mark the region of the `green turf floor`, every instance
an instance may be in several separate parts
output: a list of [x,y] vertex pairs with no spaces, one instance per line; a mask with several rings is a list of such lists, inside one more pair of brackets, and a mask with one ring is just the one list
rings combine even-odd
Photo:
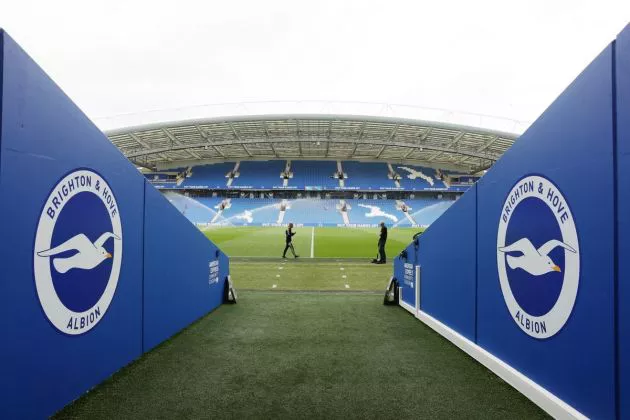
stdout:
[[[311,242],[315,243],[313,249],[313,257],[358,258],[372,258],[376,257],[379,228],[344,228],[326,227],[318,228],[307,227],[295,229],[297,233],[294,239],[294,246],[298,255],[304,258],[311,258]],[[284,248],[284,228],[274,227],[217,227],[204,230],[205,234],[229,256],[257,256],[280,257]],[[395,256],[411,242],[414,233],[422,229],[404,228],[389,229],[386,251],[390,259]]]
[[286,260],[278,259],[244,259],[240,258],[232,261],[231,266],[231,276],[236,289],[287,290],[313,290],[384,291],[393,269],[391,264],[380,265],[370,264],[368,260],[330,259],[321,260],[315,259],[291,258]]
[[131,365],[58,414],[57,418],[116,419],[247,419],[251,418],[324,419],[525,419],[544,418],[545,414],[528,400],[496,376],[400,308],[383,306],[381,296],[349,293],[326,293],[306,294],[267,292],[245,292],[237,305],[224,305]]

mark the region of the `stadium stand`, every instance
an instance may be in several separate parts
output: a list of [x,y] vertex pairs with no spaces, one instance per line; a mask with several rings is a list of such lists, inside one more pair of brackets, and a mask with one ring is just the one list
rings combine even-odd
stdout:
[[239,167],[239,176],[233,182],[231,187],[235,188],[250,189],[265,189],[283,187],[283,180],[280,173],[284,172],[286,161],[278,160],[272,161],[241,161]]
[[227,162],[210,165],[196,166],[191,169],[191,174],[181,183],[180,187],[185,188],[212,188],[219,189],[226,188],[226,184],[229,179],[225,176],[234,169],[235,164],[232,162]]
[[288,222],[290,221],[296,224],[301,224],[308,225],[310,224],[328,226],[335,226],[339,224],[343,224],[343,219],[338,208],[339,204],[339,200],[327,199],[298,199],[288,201],[289,207],[285,216],[285,221]]
[[[348,161],[340,162],[345,179],[341,185],[338,175],[337,161],[301,161],[271,160],[269,161],[247,161],[229,162],[175,169],[167,171],[151,172],[144,174],[148,181],[159,189],[208,189],[223,190],[230,189],[263,190],[281,189],[294,190],[353,190],[362,191],[389,190],[412,191],[443,191],[464,192],[479,179],[473,176],[459,174],[411,165],[400,165],[383,163]],[[287,163],[289,163],[289,172],[285,174]],[[231,182],[229,174],[233,175]],[[283,174],[287,177],[285,181]]]
[[382,163],[365,163],[353,161],[346,161],[342,163],[343,171],[347,176],[345,183],[345,189],[372,190],[394,189],[395,185],[393,181],[387,177],[389,171],[386,164]]
[[291,171],[294,175],[289,183],[299,189],[312,190],[319,190],[334,189],[339,186],[338,179],[332,177],[337,170],[336,162],[332,161],[300,161],[296,160],[291,162]]
[[[393,227],[428,226],[447,209],[455,201],[448,199],[429,198],[405,200],[341,199],[326,199],[308,198],[286,199],[191,197],[169,190],[165,195],[176,208],[193,223],[199,225],[217,225],[240,226],[244,225],[267,226],[291,222],[298,225],[315,226],[340,226],[347,225],[375,226],[382,221]],[[347,216],[347,221],[344,217],[344,210]]]

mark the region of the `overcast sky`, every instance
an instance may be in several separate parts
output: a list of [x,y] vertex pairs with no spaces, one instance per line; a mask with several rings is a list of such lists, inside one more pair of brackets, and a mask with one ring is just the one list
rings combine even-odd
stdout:
[[89,116],[97,121],[121,114],[231,102],[291,100],[350,101],[402,104],[449,109],[533,121],[593,58],[630,22],[630,0],[535,0],[521,1],[499,0],[370,1],[226,0],[220,1],[0,0],[0,27],[4,28],[49,74]]

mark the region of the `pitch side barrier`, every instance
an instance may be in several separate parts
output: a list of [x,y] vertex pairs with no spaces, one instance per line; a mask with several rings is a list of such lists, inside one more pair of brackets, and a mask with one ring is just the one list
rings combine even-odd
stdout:
[[0,30],[0,317],[0,358],[3,362],[0,384],[0,418],[44,418],[54,413],[141,355],[220,304],[229,267],[227,257],[171,206],[26,54],[7,34]]
[[481,180],[428,228],[416,243],[406,247],[406,258],[396,257],[393,273],[401,285],[401,305],[500,376],[550,414],[560,418],[630,419],[630,174],[630,26],[626,29],[595,59],[516,142]]

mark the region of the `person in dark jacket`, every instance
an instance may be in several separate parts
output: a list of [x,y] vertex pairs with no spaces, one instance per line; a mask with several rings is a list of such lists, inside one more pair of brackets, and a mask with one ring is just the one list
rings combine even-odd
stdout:
[[282,258],[286,258],[286,252],[290,249],[295,259],[299,257],[299,255],[296,255],[292,242],[292,237],[297,233],[293,232],[292,233],[293,224],[289,223],[287,230],[285,232],[285,240],[286,244],[285,248],[283,252]]
[[385,246],[387,239],[387,229],[384,222],[379,223],[380,229],[380,233],[378,243],[378,251],[377,258],[371,261],[372,263],[379,264],[386,264],[386,259]]

